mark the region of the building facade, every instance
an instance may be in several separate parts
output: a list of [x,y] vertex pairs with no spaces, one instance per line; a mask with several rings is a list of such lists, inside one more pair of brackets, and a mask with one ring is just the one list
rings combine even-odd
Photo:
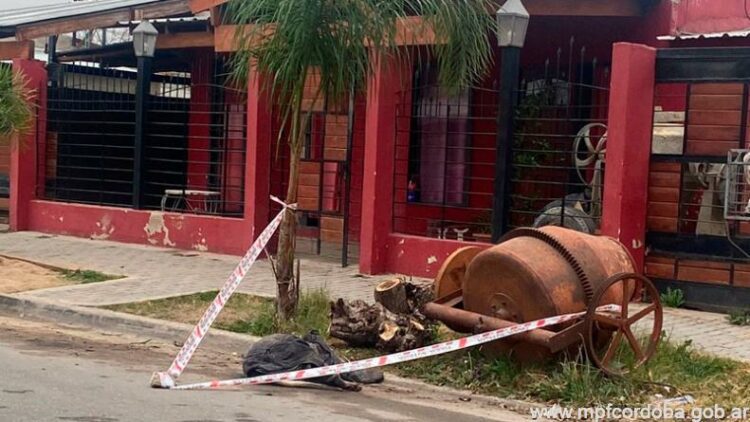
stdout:
[[[237,28],[222,24],[225,0],[123,0],[106,10],[82,9],[77,13],[43,10],[31,19],[0,13],[0,34],[16,37],[0,48],[36,89],[38,108],[35,128],[24,136],[27,147],[10,152],[9,199],[11,228],[215,252],[241,254],[279,209],[269,197],[285,193],[288,170],[280,113],[272,97],[261,89],[263,75],[253,75],[246,89],[233,85],[227,76]],[[715,67],[717,77],[672,79],[657,72],[672,72],[656,51],[708,48],[740,47],[728,53],[741,63],[741,46],[748,46],[749,6],[742,0],[728,0],[713,8],[704,1],[590,0],[525,0],[532,17],[522,58],[513,136],[510,203],[507,218],[510,227],[555,224],[616,237],[629,248],[641,270],[671,286],[677,282],[746,290],[744,272],[750,264],[729,242],[744,244],[745,224],[723,219],[721,166],[729,150],[746,147],[748,82],[739,77],[726,81]],[[314,116],[308,132],[300,178],[300,252],[328,255],[370,274],[390,272],[432,277],[449,254],[465,244],[489,246],[496,168],[500,59],[481,82],[453,93],[440,87],[427,47],[436,40],[409,32],[410,22],[405,21],[402,47],[424,55],[417,61],[381,60],[365,91],[346,101],[306,101]],[[148,103],[145,145],[135,146],[136,74],[131,44],[123,42],[56,51],[47,64],[23,55],[30,40],[92,28],[131,28],[141,19],[149,19],[160,29]],[[136,154],[143,156],[141,205],[134,209],[133,164]],[[317,85],[314,73],[308,82],[311,94]]]

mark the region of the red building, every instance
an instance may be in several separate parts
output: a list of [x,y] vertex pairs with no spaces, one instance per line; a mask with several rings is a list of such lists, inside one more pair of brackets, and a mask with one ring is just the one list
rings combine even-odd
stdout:
[[[120,0],[105,7],[41,8],[35,13],[0,13],[0,35],[17,39],[0,44],[0,59],[9,59],[35,86],[39,104],[37,122],[24,147],[10,152],[10,228],[217,252],[242,253],[277,210],[268,196],[284,192],[288,168],[283,147],[276,147],[281,119],[272,98],[258,89],[257,75],[243,91],[228,84],[226,61],[233,50],[235,27],[221,24],[225,0]],[[509,220],[511,226],[554,223],[619,237],[646,271],[667,286],[681,286],[695,296],[747,297],[750,263],[741,253],[746,222],[719,216],[722,177],[718,168],[730,149],[746,148],[748,83],[741,72],[747,51],[740,47],[748,45],[750,7],[745,0],[710,2],[703,0],[523,0],[532,17],[523,52],[513,142]],[[315,114],[309,130],[300,184],[301,251],[335,256],[359,265],[363,273],[397,272],[422,276],[433,276],[446,256],[465,243],[489,245],[498,127],[498,69],[489,69],[484,81],[451,94],[440,88],[427,55],[421,63],[381,62],[364,93],[344,104],[308,101]],[[135,59],[129,42],[104,42],[141,19],[152,19],[159,32],[143,150],[134,145]],[[50,64],[33,60],[28,53],[31,40],[83,30],[79,47],[51,53]],[[141,153],[144,163],[142,207],[133,209],[133,159]],[[413,34],[405,21],[401,48],[416,49],[434,43],[429,36]]]

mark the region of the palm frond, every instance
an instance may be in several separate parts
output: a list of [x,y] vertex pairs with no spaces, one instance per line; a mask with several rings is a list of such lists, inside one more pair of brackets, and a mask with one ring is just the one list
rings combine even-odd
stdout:
[[231,22],[240,25],[236,41],[240,49],[233,61],[235,80],[246,81],[251,63],[261,72],[270,76],[270,83],[275,95],[293,105],[295,96],[302,95],[305,88],[306,76],[313,69],[320,78],[320,93],[324,98],[335,99],[345,96],[353,85],[357,91],[363,89],[367,75],[372,71],[373,57],[385,54],[413,54],[417,49],[396,48],[396,38],[400,20],[408,18],[416,13],[423,17],[421,27],[411,28],[414,33],[434,31],[439,42],[431,48],[431,53],[439,64],[441,84],[449,88],[469,85],[482,77],[492,63],[492,47],[488,37],[495,32],[494,2],[490,0],[231,0],[228,12]]
[[7,141],[13,134],[22,132],[28,129],[32,118],[31,92],[26,86],[26,82],[22,75],[12,70],[11,66],[0,63],[0,142]]

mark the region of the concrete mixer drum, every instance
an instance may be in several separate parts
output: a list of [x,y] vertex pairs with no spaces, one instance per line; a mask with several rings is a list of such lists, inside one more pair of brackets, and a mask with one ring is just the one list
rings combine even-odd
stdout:
[[[500,243],[480,252],[474,249],[460,251],[444,263],[435,284],[439,299],[425,307],[425,312],[459,332],[473,332],[503,327],[557,315],[586,312],[586,317],[580,321],[504,339],[485,346],[484,350],[493,355],[505,354],[523,362],[545,361],[565,351],[577,353],[584,344],[591,361],[609,375],[621,375],[641,365],[654,354],[661,332],[661,306],[657,290],[647,278],[636,274],[632,258],[620,243],[609,237],[589,235],[559,227],[546,227],[539,229],[519,228],[505,236]],[[604,314],[596,309],[607,304],[618,304],[622,310],[616,314]],[[649,302],[644,305],[629,304],[637,293],[643,293]],[[442,297],[449,289],[453,292]],[[459,281],[461,289],[456,290]]]

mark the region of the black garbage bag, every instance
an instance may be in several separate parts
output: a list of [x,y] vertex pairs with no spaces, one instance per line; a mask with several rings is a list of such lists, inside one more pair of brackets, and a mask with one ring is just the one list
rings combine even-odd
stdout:
[[[243,365],[243,372],[247,377],[251,377],[325,366],[336,364],[343,362],[317,332],[312,331],[302,338],[287,334],[276,334],[264,337],[251,346],[244,358]],[[353,391],[359,391],[361,383],[377,383],[382,382],[384,377],[382,371],[376,370],[365,370],[344,374],[315,378],[308,381],[329,385]]]

